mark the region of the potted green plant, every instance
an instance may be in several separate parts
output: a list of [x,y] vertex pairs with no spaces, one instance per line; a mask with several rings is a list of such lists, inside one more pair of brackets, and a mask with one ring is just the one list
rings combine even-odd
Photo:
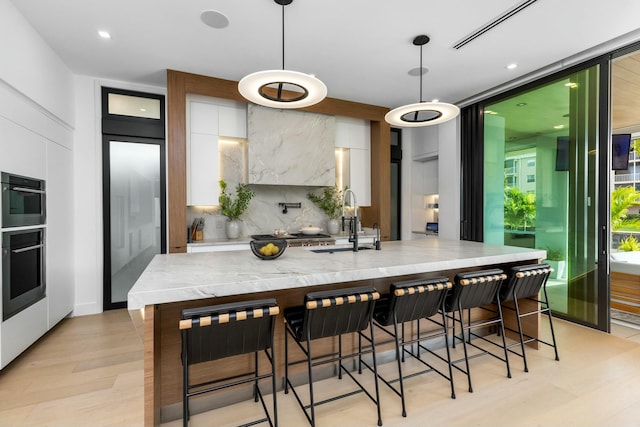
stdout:
[[240,233],[240,224],[239,219],[248,206],[255,193],[244,184],[242,183],[237,184],[236,189],[236,194],[235,198],[227,192],[227,183],[223,180],[219,180],[220,189],[221,189],[218,200],[222,215],[223,215],[227,218],[226,227],[226,231],[227,237],[231,239],[239,237]]
[[336,234],[339,232],[340,226],[338,219],[341,216],[343,207],[343,192],[336,186],[328,187],[323,188],[322,193],[319,195],[312,193],[307,194],[308,199],[310,200],[324,212],[329,218],[327,230],[330,234]]
[[546,247],[547,255],[545,262],[549,264],[554,270],[553,277],[557,279],[561,279],[565,278],[564,273],[565,273],[566,263],[565,257],[562,251],[557,249]]

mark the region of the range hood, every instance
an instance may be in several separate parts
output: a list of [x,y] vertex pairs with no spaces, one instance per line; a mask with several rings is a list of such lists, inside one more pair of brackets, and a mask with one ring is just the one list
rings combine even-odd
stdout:
[[276,109],[248,104],[248,184],[308,186],[335,186],[335,116],[291,110]]

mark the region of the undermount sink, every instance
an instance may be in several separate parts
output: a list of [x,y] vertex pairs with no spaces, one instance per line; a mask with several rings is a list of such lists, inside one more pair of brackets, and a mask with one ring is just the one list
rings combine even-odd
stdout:
[[[325,253],[344,252],[353,251],[353,246],[348,246],[350,247],[336,247],[330,248],[314,249],[310,249],[311,252],[318,253]],[[372,249],[371,247],[363,246],[362,247],[358,247],[358,251]]]

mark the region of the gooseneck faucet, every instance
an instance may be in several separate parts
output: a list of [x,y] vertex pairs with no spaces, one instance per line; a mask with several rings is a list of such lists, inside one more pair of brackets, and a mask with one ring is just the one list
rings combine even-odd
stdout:
[[358,238],[358,220],[357,211],[358,209],[356,196],[352,189],[345,189],[343,196],[342,219],[342,230],[345,231],[345,208],[347,200],[347,196],[350,195],[353,200],[353,216],[348,219],[349,223],[349,237],[348,241],[353,243],[353,251],[357,253],[359,245]]

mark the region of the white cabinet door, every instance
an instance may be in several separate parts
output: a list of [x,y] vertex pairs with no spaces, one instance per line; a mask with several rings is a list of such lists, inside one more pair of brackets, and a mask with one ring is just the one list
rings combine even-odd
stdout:
[[219,135],[223,136],[239,138],[247,138],[246,110],[246,106],[236,106],[232,107],[226,106],[218,106],[218,111]]
[[218,105],[202,102],[190,101],[189,106],[187,128],[187,133],[193,133],[213,135],[219,135]]
[[217,206],[219,191],[219,156],[218,149],[219,145],[218,136],[224,136],[238,138],[246,138],[247,133],[246,116],[246,104],[209,97],[192,96],[187,101],[187,206]]
[[218,182],[219,178],[218,153],[218,135],[195,134],[191,133],[189,140],[189,163],[187,189],[187,204],[191,206],[213,206],[218,205],[219,186]]
[[350,188],[353,190],[357,197],[357,201],[360,206],[371,206],[371,179],[370,156],[370,150],[366,150],[351,148],[350,151]]
[[356,120],[354,119],[350,127],[350,148],[354,148],[358,149],[369,150],[370,148],[370,122],[366,120]]
[[343,179],[355,193],[357,197],[358,204],[362,206],[371,206],[370,141],[370,122],[366,120],[357,119],[345,117],[336,117],[336,148],[345,149],[349,149],[349,168],[342,167],[342,173],[349,175]]
[[350,148],[351,130],[351,119],[344,117],[336,116],[335,121],[336,130],[335,145],[336,148]]
[[46,267],[46,290],[48,305],[48,325],[50,329],[72,311],[74,306],[74,288],[72,246],[74,229],[73,214],[70,209],[73,204],[73,155],[72,151],[53,142],[48,142],[47,149],[47,179],[46,183],[47,195]]

